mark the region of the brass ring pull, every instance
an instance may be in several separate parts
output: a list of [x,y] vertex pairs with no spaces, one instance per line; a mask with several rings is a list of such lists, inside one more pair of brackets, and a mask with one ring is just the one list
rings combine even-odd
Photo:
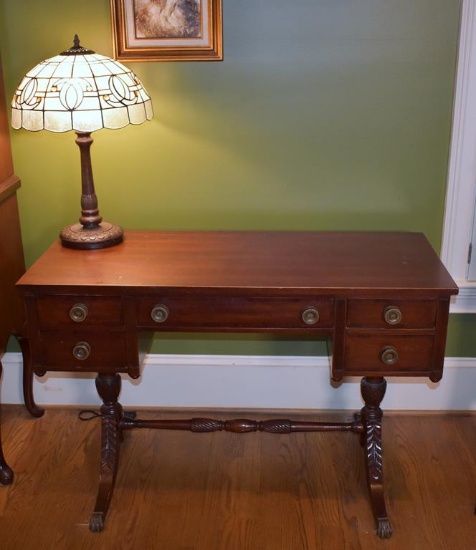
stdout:
[[84,341],[81,341],[76,344],[73,349],[73,354],[74,358],[81,361],[85,360],[90,356],[91,352],[91,347],[89,343]]
[[312,325],[316,324],[319,320],[319,313],[316,307],[308,307],[303,310],[301,317],[303,322],[308,325]]
[[402,320],[402,313],[399,307],[393,305],[387,306],[384,311],[384,319],[387,324],[391,325],[395,325],[399,324]]
[[151,311],[151,317],[155,323],[162,323],[166,321],[169,315],[169,310],[167,306],[162,304],[160,305],[155,305]]
[[393,365],[397,363],[399,359],[399,357],[396,349],[392,346],[388,346],[384,347],[381,353],[381,359],[384,364],[389,365]]
[[81,303],[76,303],[78,304],[73,305],[69,313],[70,317],[73,321],[78,323],[83,322],[86,318],[88,314],[88,309],[86,305]]

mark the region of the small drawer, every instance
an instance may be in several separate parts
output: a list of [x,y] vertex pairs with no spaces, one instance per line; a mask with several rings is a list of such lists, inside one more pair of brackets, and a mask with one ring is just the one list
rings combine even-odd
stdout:
[[348,334],[346,338],[345,348],[344,371],[349,374],[362,375],[382,375],[386,373],[426,373],[432,370],[432,364],[434,340],[433,335],[401,335],[395,336],[390,333],[360,333]]
[[238,330],[281,329],[316,329],[332,327],[334,322],[334,300],[323,298],[294,299],[256,298],[221,296],[182,295],[163,297],[156,296],[139,299],[137,303],[137,321],[139,327],[157,330],[169,330],[234,329]]
[[36,360],[34,366],[37,371],[42,366],[45,370],[60,371],[65,370],[106,373],[111,372],[127,372],[126,357],[126,343],[125,335],[122,331],[114,332],[84,331],[70,331],[43,331],[40,335],[40,346],[41,366]]
[[431,300],[424,301],[376,299],[372,300],[362,299],[352,299],[348,301],[347,322],[347,326],[355,328],[417,328],[422,329],[434,327],[436,318],[436,302]]
[[122,299],[119,297],[106,297],[72,296],[56,296],[40,297],[36,299],[36,306],[38,314],[39,325],[43,328],[62,328],[66,326],[71,327],[84,327],[119,326],[123,324],[123,310]]

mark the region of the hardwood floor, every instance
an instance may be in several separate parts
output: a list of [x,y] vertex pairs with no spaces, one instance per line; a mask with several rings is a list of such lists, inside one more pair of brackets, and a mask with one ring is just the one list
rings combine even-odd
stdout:
[[[362,449],[357,435],[349,433],[324,433],[283,435],[214,433],[210,434],[140,430],[125,433],[116,488],[103,534],[89,533],[88,523],[96,495],[99,448],[99,421],[80,422],[76,410],[49,408],[42,419],[32,419],[22,407],[2,406],[2,429],[5,455],[16,476],[13,486],[0,487],[0,547],[4,550],[42,549],[93,550],[149,549],[176,550],[428,550],[476,550],[476,414],[386,414],[384,418],[384,462],[388,509],[395,533],[390,540],[379,540],[376,535],[366,491]],[[268,418],[264,413],[216,414],[212,416],[225,419],[233,417]],[[343,414],[318,414],[319,420],[341,419]],[[162,411],[140,411],[143,418],[159,417]],[[194,417],[196,411],[180,411],[172,416]],[[310,416],[282,412],[278,415],[298,419]]]

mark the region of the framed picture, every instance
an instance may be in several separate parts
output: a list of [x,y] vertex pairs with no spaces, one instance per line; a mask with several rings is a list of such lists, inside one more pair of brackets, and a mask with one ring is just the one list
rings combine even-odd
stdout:
[[111,0],[114,52],[116,59],[126,61],[219,61],[223,59],[222,48],[222,0]]

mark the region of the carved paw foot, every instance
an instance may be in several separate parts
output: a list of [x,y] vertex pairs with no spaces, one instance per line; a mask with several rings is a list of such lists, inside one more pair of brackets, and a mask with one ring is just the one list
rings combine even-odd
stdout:
[[392,533],[392,530],[389,519],[380,519],[378,520],[377,529],[377,534],[379,538],[386,539],[391,537]]
[[91,532],[102,532],[104,528],[104,514],[100,512],[94,512],[90,519],[89,524],[89,528]]
[[12,484],[14,478],[14,474],[10,467],[5,464],[0,467],[0,483],[4,485],[8,485]]

